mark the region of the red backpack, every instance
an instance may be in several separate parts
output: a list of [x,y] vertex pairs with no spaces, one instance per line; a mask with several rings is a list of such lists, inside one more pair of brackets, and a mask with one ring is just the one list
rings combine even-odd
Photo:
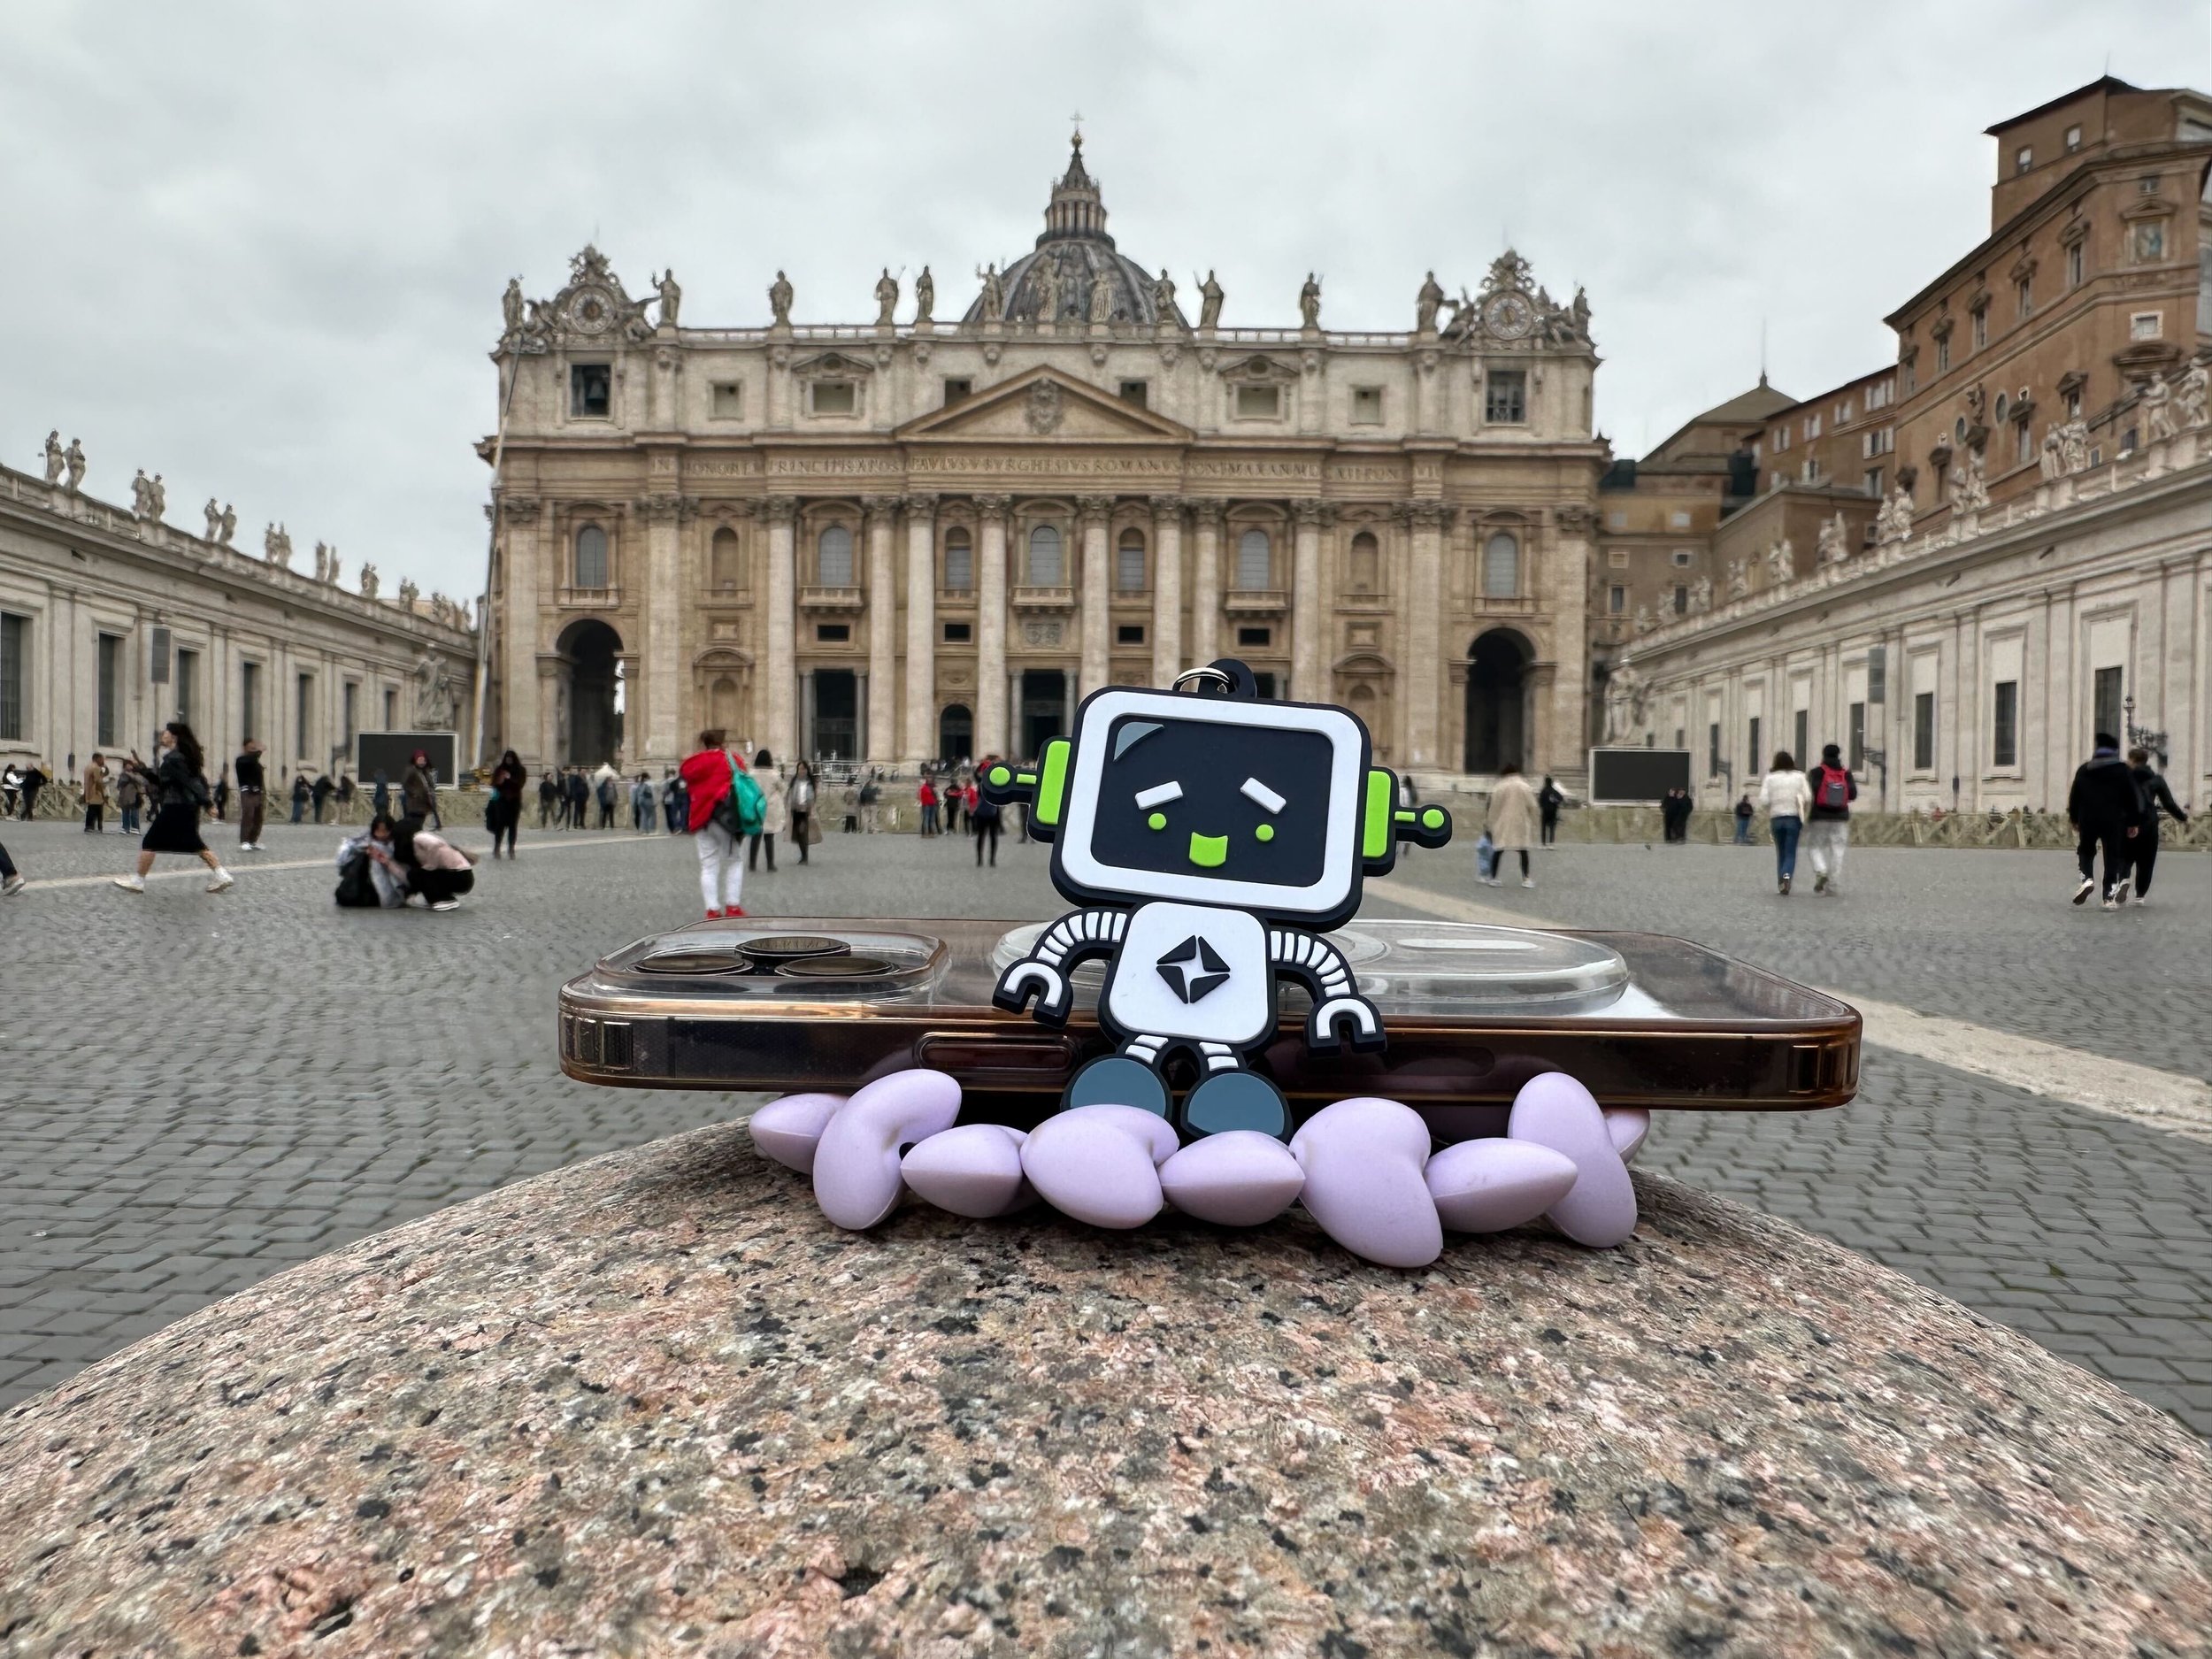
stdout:
[[1817,810],[1847,811],[1850,801],[1850,778],[1847,771],[1822,764],[1816,770],[1817,781],[1814,792],[1814,805]]

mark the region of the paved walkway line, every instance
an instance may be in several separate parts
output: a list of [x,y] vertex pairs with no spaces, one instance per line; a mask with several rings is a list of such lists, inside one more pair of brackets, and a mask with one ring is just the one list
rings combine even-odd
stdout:
[[[1856,1008],[1863,1017],[1864,1042],[2212,1145],[2212,1082],[2099,1055],[1965,1021],[1940,1017],[1831,987],[1818,987]],[[1513,926],[1554,927],[1565,926],[1547,918],[1493,907],[1406,883],[1391,881],[1371,888],[1375,897],[1448,919]]]
[[[226,865],[235,877],[254,873],[308,869],[328,869],[335,875],[335,849],[329,856],[302,860],[238,862]],[[562,849],[671,839],[665,836],[629,833],[605,835],[591,835],[534,843],[534,854]],[[128,864],[114,872],[97,875],[29,879],[25,891],[50,890],[107,885],[128,870]],[[194,857],[189,868],[157,869],[146,877],[146,881],[205,879],[210,872]],[[163,855],[166,857],[187,857],[190,855]]]

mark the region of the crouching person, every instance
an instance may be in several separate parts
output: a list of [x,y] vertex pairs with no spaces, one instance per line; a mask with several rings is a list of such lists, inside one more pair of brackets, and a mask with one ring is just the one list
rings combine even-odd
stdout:
[[398,908],[404,905],[409,895],[407,867],[400,863],[395,850],[396,825],[388,816],[378,814],[362,833],[342,842],[336,857],[340,878],[334,898],[340,908]]

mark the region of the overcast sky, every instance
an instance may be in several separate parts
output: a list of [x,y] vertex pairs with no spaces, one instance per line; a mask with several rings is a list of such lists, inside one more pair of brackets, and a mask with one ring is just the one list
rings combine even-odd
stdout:
[[84,441],[92,493],[126,504],[136,466],[165,474],[171,521],[196,530],[209,493],[236,503],[244,547],[281,518],[303,557],[319,537],[340,546],[349,583],[362,559],[459,595],[482,585],[487,472],[470,447],[495,424],[494,344],[506,278],[549,296],[578,247],[595,237],[634,295],[672,263],[689,325],[759,325],[775,269],[789,272],[799,322],[868,320],[879,268],[934,266],[941,316],[965,309],[976,266],[1031,245],[1077,109],[1120,248],[1155,269],[1219,271],[1227,324],[1290,326],[1306,270],[1323,273],[1327,326],[1404,328],[1425,270],[1470,289],[1509,237],[1557,297],[1587,286],[1600,351],[1598,424],[1629,455],[1756,378],[1763,319],[1772,381],[1807,396],[1893,356],[1882,318],[1985,230],[1994,122],[2109,72],[2141,85],[2212,85],[2212,4],[658,4],[98,5],[50,0],[1,9],[0,459],[34,472],[49,427]]

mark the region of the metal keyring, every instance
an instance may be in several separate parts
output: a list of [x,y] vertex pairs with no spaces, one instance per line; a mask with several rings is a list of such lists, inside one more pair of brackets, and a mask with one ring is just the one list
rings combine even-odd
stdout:
[[1218,669],[1210,666],[1202,666],[1187,670],[1178,675],[1171,683],[1171,689],[1179,692],[1190,681],[1213,682],[1224,695],[1234,695],[1235,683],[1230,675]]

